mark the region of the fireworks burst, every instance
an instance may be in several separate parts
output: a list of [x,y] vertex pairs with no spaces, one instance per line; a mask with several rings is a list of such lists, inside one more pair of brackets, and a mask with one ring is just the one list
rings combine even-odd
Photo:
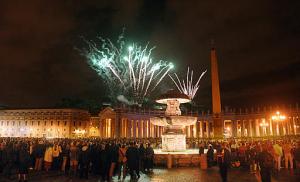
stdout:
[[[89,48],[83,50],[83,53],[87,58],[90,65],[107,83],[114,98],[120,94],[124,95],[135,102],[140,104],[160,83],[163,79],[174,66],[173,64],[162,60],[156,61],[150,56],[155,47],[148,48],[148,44],[144,47],[141,46],[135,43],[130,44],[126,44],[122,33],[117,40],[117,45],[113,44],[111,40],[98,37],[97,42],[85,40]],[[128,47],[124,45],[129,45]]]
[[182,93],[186,94],[191,100],[195,97],[195,93],[196,94],[198,90],[200,85],[199,84],[201,79],[207,71],[207,70],[203,72],[202,73],[199,77],[195,85],[193,85],[193,70],[190,71],[189,66],[187,72],[186,77],[186,82],[183,78],[182,81],[181,81],[176,73],[174,73],[176,80],[169,74],[169,76],[172,80],[176,86],[178,90]]

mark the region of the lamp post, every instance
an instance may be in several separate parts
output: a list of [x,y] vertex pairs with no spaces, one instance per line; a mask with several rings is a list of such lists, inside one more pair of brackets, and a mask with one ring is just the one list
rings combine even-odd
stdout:
[[260,124],[259,124],[261,128],[262,126],[263,131],[263,135],[266,136],[267,134],[266,128],[269,126],[269,123],[266,123],[264,118]]
[[285,120],[286,118],[286,116],[279,113],[281,112],[277,111],[276,114],[271,117],[272,121],[276,122],[276,131],[277,135],[280,135],[279,128],[279,122],[281,122]]

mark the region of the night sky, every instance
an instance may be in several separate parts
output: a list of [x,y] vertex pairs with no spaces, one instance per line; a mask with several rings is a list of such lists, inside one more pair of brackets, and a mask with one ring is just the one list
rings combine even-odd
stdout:
[[[184,73],[189,65],[198,75],[206,69],[210,70],[210,40],[214,39],[218,57],[221,94],[222,105],[231,107],[267,105],[294,104],[300,100],[300,1],[249,0],[245,1],[237,0],[220,1],[216,0],[204,1],[197,0],[193,1],[169,0],[171,1],[137,0],[116,1],[110,0],[95,1],[77,0],[50,0],[46,1],[34,0],[0,0],[0,105],[12,107],[52,107],[61,102],[62,98],[70,98],[96,102],[100,104],[107,99],[105,95],[106,90],[101,79],[76,49],[82,46],[80,35],[93,40],[97,35],[114,39],[121,33],[123,27],[127,27],[125,32],[127,39],[143,44],[148,42],[157,48],[154,53],[155,57],[174,62],[177,73]],[[209,108],[211,104],[210,71],[203,79],[195,101],[199,105]],[[165,82],[170,82],[170,78],[166,77]]]

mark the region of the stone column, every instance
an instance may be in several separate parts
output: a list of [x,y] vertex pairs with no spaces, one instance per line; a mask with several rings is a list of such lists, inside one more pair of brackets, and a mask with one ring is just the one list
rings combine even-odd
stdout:
[[249,136],[252,137],[253,137],[253,130],[252,121],[250,120],[248,120],[249,124]]
[[139,138],[143,138],[143,132],[144,134],[143,129],[144,129],[143,126],[144,120],[140,120],[139,125]]
[[153,136],[151,134],[152,129],[151,131],[151,124],[149,119],[148,122],[148,137],[149,137]]
[[203,138],[203,121],[199,121],[199,127],[200,133],[200,137]]
[[295,118],[296,117],[292,116],[292,130],[294,135],[298,134],[297,133],[296,128],[297,130],[295,122]]
[[232,135],[233,137],[237,137],[237,121],[236,120],[232,120],[231,125],[232,131]]
[[197,136],[197,127],[198,129],[197,125],[197,121],[193,126],[193,138],[197,138],[198,134]]
[[244,137],[245,135],[245,124],[244,120],[245,119],[241,120],[241,136]]
[[138,138],[139,134],[139,129],[138,124],[139,126],[139,120],[135,120],[135,122],[134,127],[135,125],[134,131],[135,133],[134,137],[137,138]]
[[125,130],[125,136],[127,139],[128,135],[128,120],[129,119],[125,118],[125,128],[124,126]]
[[206,121],[206,125],[207,133],[207,138],[210,138],[210,130],[209,121]]
[[273,135],[273,126],[272,119],[269,119],[269,133],[272,137]]
[[154,127],[152,123],[150,125],[150,137],[153,137],[154,139]]
[[130,127],[130,137],[133,138],[134,136],[134,120],[131,120]]
[[260,130],[259,123],[258,119],[255,119],[256,135],[258,138],[260,135]]

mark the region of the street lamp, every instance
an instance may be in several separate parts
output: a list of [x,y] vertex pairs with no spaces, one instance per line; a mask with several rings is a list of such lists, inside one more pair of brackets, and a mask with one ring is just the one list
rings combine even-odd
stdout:
[[263,132],[263,134],[266,135],[267,134],[266,129],[269,125],[269,123],[266,123],[264,118],[260,124],[259,124],[261,128],[262,126]]
[[278,136],[279,134],[279,122],[284,121],[286,118],[286,116],[279,113],[281,112],[277,111],[276,114],[271,117],[272,120],[276,122],[276,132]]

